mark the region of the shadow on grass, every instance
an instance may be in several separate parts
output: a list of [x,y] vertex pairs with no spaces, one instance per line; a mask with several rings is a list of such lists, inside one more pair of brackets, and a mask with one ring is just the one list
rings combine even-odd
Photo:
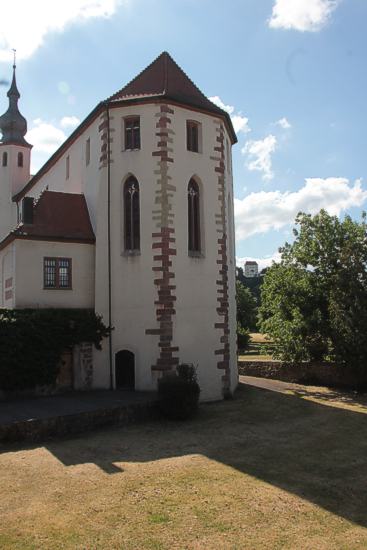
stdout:
[[294,494],[349,520],[367,528],[367,415],[304,400],[298,396],[282,394],[241,384],[234,400],[202,406],[198,419],[188,423],[165,422],[161,421],[121,428],[114,428],[89,434],[78,438],[47,443],[46,448],[66,466],[93,462],[109,474],[123,471],[123,463],[153,461],[164,458],[184,456],[190,454],[200,454],[234,468]]

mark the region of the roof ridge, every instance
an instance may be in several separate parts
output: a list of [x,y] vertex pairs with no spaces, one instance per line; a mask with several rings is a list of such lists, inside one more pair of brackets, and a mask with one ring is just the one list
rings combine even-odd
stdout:
[[[114,100],[124,89],[132,85],[135,81],[139,79],[143,73],[147,71],[153,65],[165,54],[166,54],[170,55],[165,51],[161,53],[150,63],[150,64],[139,72],[139,73],[120,89],[115,93],[108,97],[107,100],[108,101]],[[133,94],[128,94],[131,95],[135,95]]]
[[200,94],[208,101],[214,106],[218,109],[219,109],[225,113],[225,111],[219,107],[209,100],[209,99],[195,83],[182,68],[172,57],[168,52],[162,52],[167,54],[167,55],[173,63],[184,75],[187,79]]

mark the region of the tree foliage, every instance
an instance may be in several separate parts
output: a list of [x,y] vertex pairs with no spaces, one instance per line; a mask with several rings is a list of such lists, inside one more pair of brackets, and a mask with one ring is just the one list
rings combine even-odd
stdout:
[[315,216],[299,213],[295,221],[299,228],[294,230],[295,239],[293,244],[286,243],[281,251],[281,262],[272,266],[265,275],[262,290],[262,303],[259,314],[261,330],[271,336],[277,347],[276,355],[283,360],[291,361],[331,359],[352,369],[361,376],[366,376],[367,370],[367,259],[366,218],[364,214],[360,223],[347,216],[342,221],[322,210]]
[[103,323],[100,317],[95,314],[93,310],[59,309],[36,309],[14,310],[1,309],[0,314],[0,389],[6,391],[32,389],[36,386],[51,385],[55,383],[58,374],[60,357],[64,350],[82,342],[92,342],[99,349],[103,338],[109,334],[109,330]]
[[237,316],[237,323],[244,329],[256,330],[256,325],[257,303],[250,290],[237,280],[236,283]]

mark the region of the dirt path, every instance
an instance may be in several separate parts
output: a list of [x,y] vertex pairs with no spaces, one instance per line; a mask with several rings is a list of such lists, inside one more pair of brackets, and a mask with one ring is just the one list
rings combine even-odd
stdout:
[[271,379],[248,376],[240,376],[240,382],[259,388],[279,393],[297,396],[301,398],[330,405],[331,406],[353,410],[358,410],[358,412],[367,412],[367,394],[359,394],[353,391],[344,391],[336,389],[318,386],[305,385],[277,380]]

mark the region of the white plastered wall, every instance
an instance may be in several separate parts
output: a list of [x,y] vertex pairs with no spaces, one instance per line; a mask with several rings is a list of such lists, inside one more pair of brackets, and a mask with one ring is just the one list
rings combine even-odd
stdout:
[[[216,144],[214,117],[175,106],[172,127],[175,132],[173,148],[174,163],[169,165],[169,173],[172,177],[171,183],[177,187],[172,200],[173,207],[177,255],[173,259],[172,269],[175,273],[176,314],[173,318],[174,325],[172,346],[179,346],[179,362],[189,362],[198,366],[199,381],[202,388],[202,398],[206,400],[222,398],[222,371],[217,368],[218,356],[213,352],[220,347],[220,333],[213,325],[221,321],[216,312],[217,304],[218,250],[215,214],[218,210],[218,177],[214,170],[215,164],[210,159]],[[156,150],[156,114],[159,110],[159,105],[150,104],[111,110],[111,125],[113,141],[111,145],[111,235],[112,291],[113,359],[118,351],[126,349],[135,353],[136,375],[136,388],[143,390],[156,389],[156,378],[150,369],[159,354],[157,336],[144,334],[146,329],[157,327],[154,302],[157,298],[157,291],[154,285],[152,239],[152,233],[159,231],[152,219],[152,210],[157,208],[155,201],[157,157],[152,157],[152,152]],[[96,311],[108,321],[107,190],[107,167],[100,171],[101,178],[97,211],[96,272]],[[140,185],[141,254],[134,256],[127,256],[123,254],[122,227],[122,184],[130,173],[136,177]],[[203,207],[202,216],[203,258],[193,258],[188,256],[187,229],[187,184],[194,175],[200,186]],[[140,115],[141,131],[141,149],[137,151],[123,151],[122,118],[132,115]],[[231,390],[237,385],[234,289],[234,249],[231,254],[233,262],[229,270],[230,311],[232,369]],[[198,121],[202,126],[202,146],[200,154],[186,151],[186,119]],[[95,384],[100,387],[108,387],[108,348],[106,344],[102,352],[95,352]]]
[[[96,225],[96,210],[99,182],[99,167],[100,145],[98,130],[99,119],[98,116],[70,146],[67,150],[32,188],[26,195],[37,199],[41,194],[45,190],[69,193],[84,194],[86,199],[92,225],[94,230]],[[86,162],[86,142],[90,138],[90,161],[88,165]],[[69,156],[69,178],[66,177],[66,160]]]
[[0,307],[10,309],[14,307],[15,299],[15,289],[16,285],[15,272],[15,244],[12,243],[0,252],[0,282],[1,288],[0,303]]
[[[94,244],[68,243],[17,239],[14,244],[15,248],[16,276],[16,283],[14,307],[21,308],[29,307],[36,308],[52,307],[71,308],[94,308]],[[72,290],[44,289],[43,268],[43,261],[44,257],[72,258]]]
[[[157,160],[151,153],[157,149],[156,125],[160,104],[147,104],[111,109],[111,225],[112,339],[112,358],[119,351],[125,349],[135,353],[136,388],[142,390],[155,390],[157,378],[151,369],[159,354],[157,336],[145,334],[146,329],[158,327],[154,302],[157,298],[153,270],[152,233],[159,231],[151,216],[156,207],[155,201]],[[177,190],[171,200],[173,209],[177,255],[172,258],[176,289],[176,313],[173,317],[173,346],[179,346],[179,360],[197,365],[203,400],[221,399],[223,371],[217,368],[218,356],[213,352],[220,347],[220,333],[213,325],[221,321],[216,312],[217,305],[218,249],[215,215],[218,211],[218,176],[214,170],[215,164],[210,158],[216,144],[215,117],[173,105],[172,128],[175,132],[173,148],[174,162],[169,164],[169,173]],[[94,254],[85,252],[94,246],[75,245],[75,261],[73,256],[73,287],[77,271],[75,262],[80,261],[81,279],[74,291],[43,290],[43,278],[42,269],[44,256],[71,257],[71,244],[56,243],[49,249],[45,242],[38,242],[34,254],[30,253],[29,241],[23,241],[16,270],[22,278],[19,286],[26,290],[17,292],[17,307],[31,306],[78,307],[92,307],[94,296],[96,312],[102,315],[104,322],[108,325],[108,313],[107,168],[99,168],[101,144],[98,128],[102,120],[98,117],[30,191],[29,195],[37,198],[46,187],[50,190],[85,194],[96,238],[95,259],[95,285],[93,289]],[[124,254],[123,245],[122,185],[129,174],[137,178],[140,188],[141,251],[139,255],[129,256]],[[201,225],[204,257],[194,258],[188,256],[187,229],[187,184],[194,175],[200,186],[202,208]],[[234,250],[228,250],[229,264],[229,285],[231,372],[231,390],[237,385],[234,276]],[[123,117],[140,115],[141,127],[141,149],[136,151],[123,151]],[[102,351],[94,350],[94,387],[109,387],[109,343],[105,339]],[[199,153],[187,152],[186,147],[186,123],[188,119],[201,123],[202,142]],[[226,172],[226,202],[230,193],[233,201],[232,176]],[[86,165],[85,148],[88,137],[91,145],[90,164]],[[66,179],[66,156],[70,158],[70,178]],[[31,283],[27,283],[25,278],[30,266]],[[231,229],[228,225],[227,236]]]

